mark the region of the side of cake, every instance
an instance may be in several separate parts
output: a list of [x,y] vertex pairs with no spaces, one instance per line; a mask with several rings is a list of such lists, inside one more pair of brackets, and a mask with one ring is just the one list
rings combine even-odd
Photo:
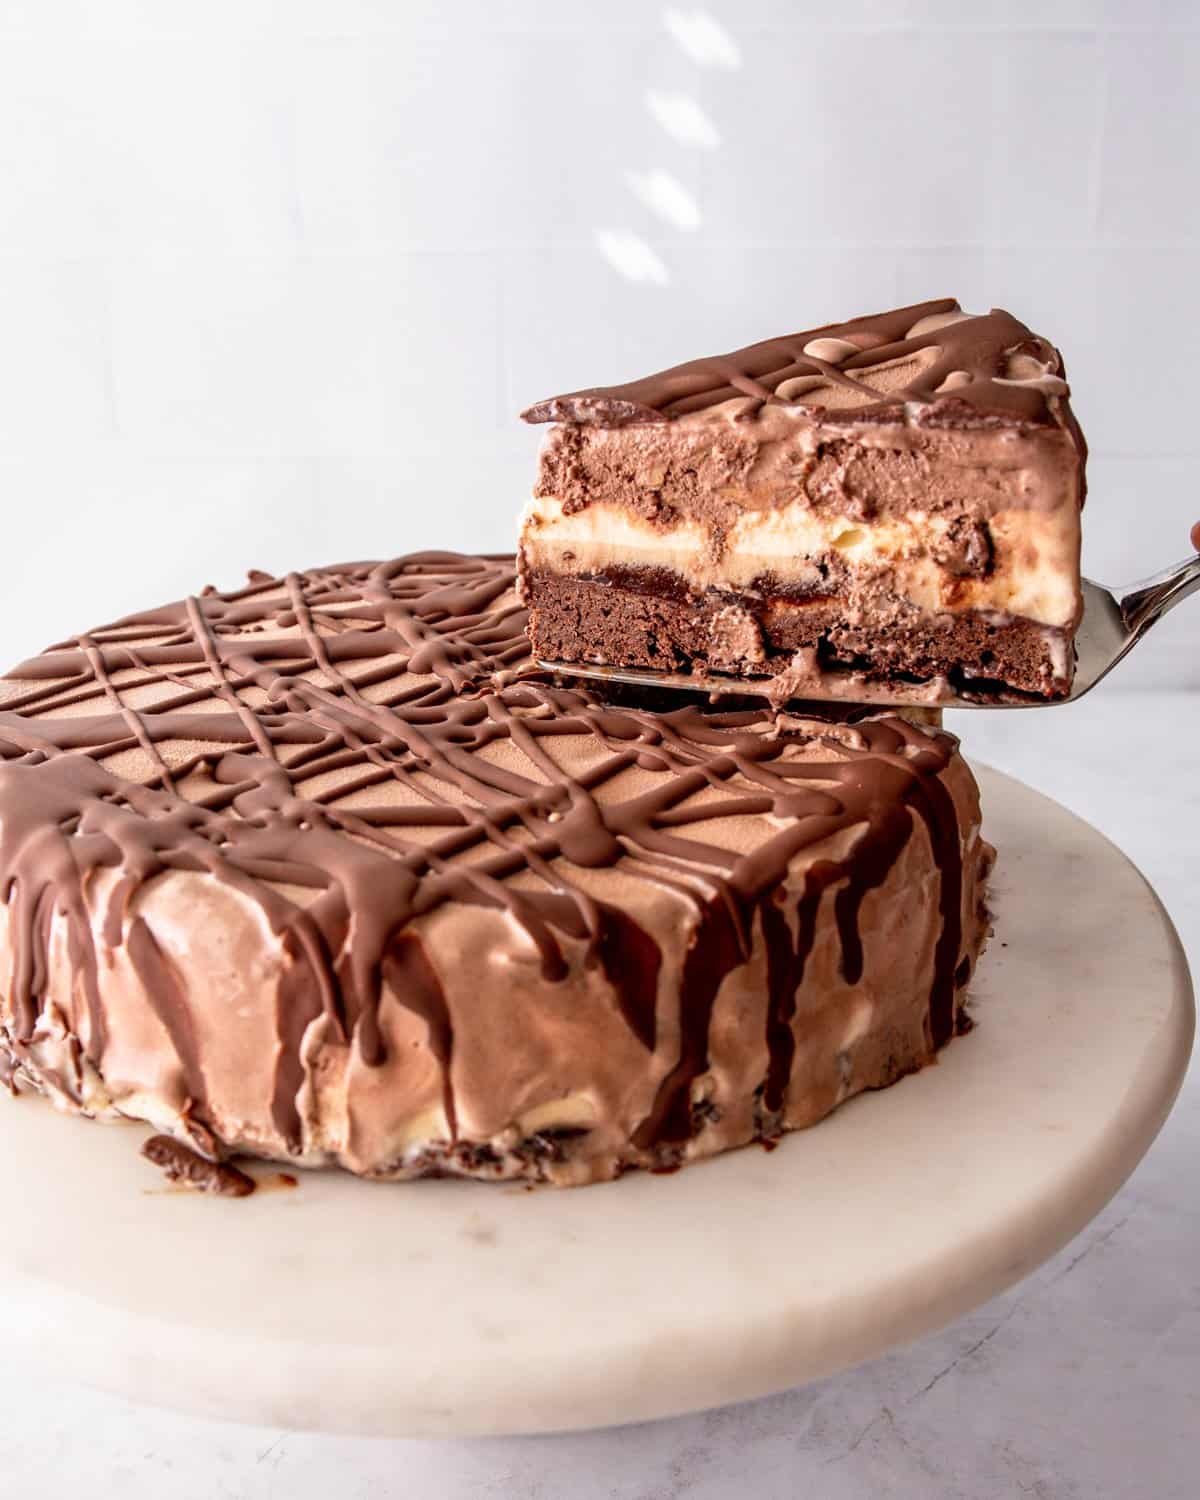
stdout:
[[993,853],[981,837],[976,786],[952,736],[893,715],[848,710],[818,719],[663,703],[620,707],[531,671],[512,561],[421,553],[386,563],[327,568],[186,600],[61,643],[0,682],[0,1077],[84,1115],[143,1119],[209,1159],[237,1153],[394,1179],[444,1174],[586,1183],[638,1166],[661,1169],[817,1121],[846,1098],[920,1068],[964,1023],[965,990],[988,933],[983,888]]
[[1079,557],[1085,454],[1058,351],[1004,311],[971,317],[949,299],[819,328],[676,367],[628,385],[579,391],[535,404],[525,420],[552,423],[521,529],[520,574],[538,659],[771,679],[776,697],[839,696],[860,700],[1000,691],[1051,700],[1069,692],[1081,603]]

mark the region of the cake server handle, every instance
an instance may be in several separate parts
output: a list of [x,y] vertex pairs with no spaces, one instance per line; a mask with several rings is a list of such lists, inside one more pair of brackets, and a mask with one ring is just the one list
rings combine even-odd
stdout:
[[1119,603],[1120,612],[1132,641],[1138,640],[1169,611],[1200,588],[1200,522],[1192,528],[1191,540],[1197,554],[1143,580],[1110,590]]

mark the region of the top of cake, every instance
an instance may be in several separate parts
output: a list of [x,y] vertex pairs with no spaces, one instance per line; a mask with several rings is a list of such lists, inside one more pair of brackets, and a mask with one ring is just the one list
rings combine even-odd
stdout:
[[965,314],[955,299],[940,299],[769,339],[727,354],[693,360],[624,384],[583,389],[539,401],[521,414],[528,423],[565,422],[605,427],[667,422],[734,401],[743,403],[738,416],[752,417],[766,405],[831,411],[855,421],[889,419],[901,411],[919,425],[962,425],[984,419],[1072,427],[1063,362],[1058,349],[1007,312],[996,308],[984,315]]

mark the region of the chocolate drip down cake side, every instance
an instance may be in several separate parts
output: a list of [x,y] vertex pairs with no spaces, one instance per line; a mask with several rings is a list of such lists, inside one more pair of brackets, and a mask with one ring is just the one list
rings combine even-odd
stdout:
[[[766,548],[772,517],[788,539],[804,530],[779,478],[787,447],[795,494],[833,496],[811,507],[812,536],[863,530],[863,558],[904,534],[954,549],[971,620],[937,649],[953,653],[991,618],[996,676],[1048,695],[1066,679],[1076,602],[1081,445],[1052,374],[1033,378],[1019,361],[1053,354],[1015,325],[1002,403],[910,394],[878,422],[857,413],[836,439],[811,412],[788,437],[764,436],[790,410],[742,392],[768,368],[757,356],[723,366],[732,395],[663,377],[635,395],[564,398],[523,537],[521,592],[516,559],[431,552],[252,580],[234,593],[205,592],[61,642],[0,681],[0,1081],[90,1117],[143,1119],[165,1135],[153,1158],[183,1182],[247,1188],[230,1166],[206,1180],[202,1163],[251,1156],[393,1179],[445,1174],[577,1184],[679,1164],[815,1123],[846,1099],[923,1067],[966,1024],[965,995],[988,933],[984,887],[994,854],[982,836],[977,786],[953,736],[914,717],[851,704],[806,710],[588,685],[538,669],[527,635],[531,605],[536,652],[564,656],[585,630],[602,650],[684,651],[669,635],[698,611],[711,638],[734,642],[763,603],[660,565],[683,531],[699,537],[686,568],[758,556],[783,580],[786,542]],[[908,387],[979,347],[937,304],[821,332],[816,359],[863,385],[868,375],[841,349],[916,345]],[[884,598],[844,565],[842,604],[802,602],[812,546],[774,595],[789,652],[807,612],[867,633],[874,598],[912,669],[918,636],[893,629],[905,583]],[[758,553],[715,546],[745,495]],[[958,454],[974,489],[931,475],[934,455]],[[1041,603],[1019,619],[1000,608],[1002,585]],[[684,589],[688,608],[654,615]],[[629,558],[648,539],[654,567]]]

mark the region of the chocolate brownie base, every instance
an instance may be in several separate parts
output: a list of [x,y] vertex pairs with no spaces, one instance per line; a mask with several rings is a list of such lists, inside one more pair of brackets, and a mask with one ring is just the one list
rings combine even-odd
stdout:
[[712,590],[696,596],[655,572],[626,569],[619,579],[534,573],[524,579],[534,654],[542,661],[586,663],[701,675],[715,673],[755,678],[780,676],[795,657],[805,662],[809,678],[854,673],[885,686],[944,685],[947,693],[1015,694],[1054,699],[1068,691],[1071,648],[1063,633],[1025,620],[971,611],[933,616],[901,598],[871,596],[869,614],[851,597],[788,597],[785,593],[735,596]]

